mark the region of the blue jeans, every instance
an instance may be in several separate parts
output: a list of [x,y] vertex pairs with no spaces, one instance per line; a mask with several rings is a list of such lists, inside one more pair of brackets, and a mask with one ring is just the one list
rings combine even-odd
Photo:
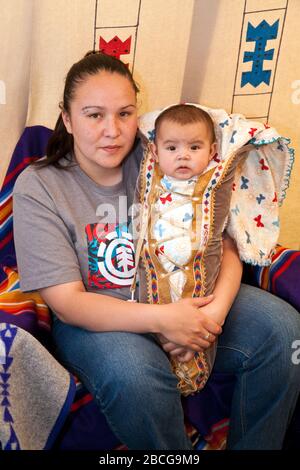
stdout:
[[[191,449],[191,444],[185,433],[181,399],[176,387],[177,381],[172,372],[166,355],[151,336],[124,332],[91,332],[65,324],[56,319],[52,328],[58,356],[67,368],[78,376],[93,395],[115,435],[131,449]],[[285,302],[258,288],[243,284],[223,327],[223,333],[219,338],[217,355],[214,370],[234,374],[237,378],[232,404],[228,442],[228,449],[280,449],[299,394],[300,384],[300,366],[292,363],[292,342],[300,337],[300,316],[296,310]]]

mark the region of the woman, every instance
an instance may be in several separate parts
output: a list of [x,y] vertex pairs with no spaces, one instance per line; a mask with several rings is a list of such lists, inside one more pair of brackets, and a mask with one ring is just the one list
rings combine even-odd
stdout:
[[[116,436],[131,449],[191,449],[191,444],[184,431],[183,413],[176,378],[171,371],[169,360],[163,350],[175,356],[185,350],[200,351],[210,346],[219,334],[215,370],[237,374],[237,382],[233,398],[228,449],[273,449],[281,447],[286,429],[295,405],[299,389],[299,370],[291,361],[291,344],[300,334],[300,322],[298,314],[290,305],[260,290],[246,286],[241,287],[233,306],[231,305],[239,288],[242,268],[230,238],[224,242],[224,255],[220,274],[212,297],[180,300],[176,303],[164,305],[150,305],[128,302],[133,266],[132,240],[128,225],[127,215],[132,199],[142,153],[137,131],[136,85],[127,67],[117,59],[96,53],[87,56],[72,66],[67,76],[60,115],[47,150],[47,157],[40,165],[28,168],[19,177],[14,190],[14,208],[15,240],[22,291],[38,289],[54,313],[53,334],[58,356],[68,369],[76,373],[93,395]],[[158,344],[153,333],[158,334],[162,344]]]

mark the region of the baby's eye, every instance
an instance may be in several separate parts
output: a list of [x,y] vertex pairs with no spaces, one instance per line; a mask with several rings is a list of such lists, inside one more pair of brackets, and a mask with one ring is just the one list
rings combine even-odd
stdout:
[[170,146],[169,147],[168,145],[167,150],[171,151],[175,151],[176,149],[176,147],[172,145]]
[[200,148],[200,146],[198,145],[192,145],[191,148],[191,150],[196,151],[194,150],[199,150]]

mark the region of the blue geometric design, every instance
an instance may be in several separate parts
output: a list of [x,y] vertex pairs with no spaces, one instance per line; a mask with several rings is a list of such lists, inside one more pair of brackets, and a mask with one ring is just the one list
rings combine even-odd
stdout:
[[164,234],[165,229],[162,224],[157,225],[159,226],[155,226],[155,232],[159,231],[158,232],[159,234],[159,238],[162,238],[163,236],[163,232]]
[[220,127],[224,128],[225,126],[229,126],[229,122],[227,118],[224,122],[220,122],[219,125]]
[[6,396],[1,403],[1,406],[10,406],[10,402],[8,400]]
[[248,185],[249,179],[243,176],[241,176],[242,183],[240,189],[248,189]]
[[10,426],[10,437],[5,447],[4,446],[4,450],[20,450],[20,445],[14,430],[12,426]]
[[169,190],[170,190],[172,186],[172,183],[163,177],[162,182],[168,191]]
[[9,411],[8,407],[7,406],[4,410],[4,421],[7,422],[13,422],[13,419]]
[[11,405],[9,399],[9,379],[11,374],[8,371],[13,361],[13,357],[8,356],[18,330],[15,326],[8,324],[2,324],[2,328],[0,332],[0,340],[5,350],[5,357],[1,359],[4,361],[1,365],[3,369],[0,372],[0,394],[3,398],[1,401],[0,405],[3,409],[3,419],[5,423],[9,426],[10,430],[10,437],[6,443],[2,443],[4,450],[20,450],[19,442],[12,425],[14,421],[13,417],[9,409]]
[[185,213],[185,214],[182,221],[185,222],[186,222],[190,220],[192,220],[193,216],[192,218],[192,214],[188,213]]
[[148,137],[149,141],[153,141],[152,142],[155,140],[155,131],[154,129],[150,131],[148,131]]
[[3,381],[4,382],[5,382],[10,378],[10,374],[6,373],[0,373],[0,376]]
[[236,207],[231,209],[231,212],[235,214],[235,215],[239,215],[238,214],[240,211],[238,206],[236,203]]
[[6,348],[6,355],[8,356],[10,349],[17,331],[17,328],[12,325],[8,324],[6,324],[6,328],[0,331],[0,337],[4,343]]
[[262,250],[261,250],[259,250],[259,254],[261,258],[266,255],[265,254]]
[[257,198],[256,196],[256,199],[259,205],[260,204],[261,204],[262,201],[266,199],[265,196],[264,197],[261,193]]
[[[6,389],[4,389],[0,394],[0,395],[5,396],[9,396],[9,391]],[[3,388],[5,387],[9,387],[9,384],[1,384],[3,383],[0,384]]]
[[267,40],[276,39],[278,34],[279,19],[272,25],[268,24],[264,19],[257,27],[253,27],[250,21],[248,24],[246,38],[246,42],[255,42],[255,48],[253,52],[247,51],[244,54],[243,62],[253,62],[251,71],[243,72],[242,74],[241,87],[245,86],[248,83],[254,87],[256,87],[262,83],[269,85],[270,84],[271,70],[263,70],[263,64],[265,60],[273,60],[274,53],[274,49],[266,50]]
[[234,130],[231,137],[230,142],[230,143],[234,143],[235,141],[234,142],[234,137],[237,132],[237,130]]
[[277,149],[281,151],[284,151],[284,149],[283,145],[279,142],[278,143]]

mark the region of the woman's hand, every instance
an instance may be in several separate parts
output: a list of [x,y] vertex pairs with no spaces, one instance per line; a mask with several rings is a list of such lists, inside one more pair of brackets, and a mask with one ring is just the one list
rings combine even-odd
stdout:
[[[157,337],[161,344],[164,351],[181,362],[187,362],[192,359],[195,353],[195,349],[191,349],[180,345],[168,340],[163,334],[156,334]],[[218,306],[215,301],[213,296],[211,301],[201,306],[198,311],[203,317],[204,322],[206,315],[210,317],[215,320],[214,316],[218,319],[218,314],[214,315],[215,312],[218,312]],[[205,336],[209,333],[209,335],[207,339],[202,338],[202,347],[198,347],[196,351],[201,352],[209,348],[216,339],[217,334],[213,334],[208,331]]]
[[[157,336],[165,352],[167,352],[170,356],[175,358],[181,362],[187,362],[193,358],[195,351],[179,345],[169,341],[163,335],[159,334]],[[203,306],[199,309],[200,313],[205,315],[216,321],[217,323],[226,316],[224,313],[224,307],[221,302],[221,304],[214,298],[210,303]],[[209,348],[216,339],[216,335],[210,334],[208,338],[202,348],[197,351],[200,352],[205,350]],[[220,326],[225,322],[223,320]]]
[[[221,326],[202,311],[202,307],[208,304],[213,300],[213,296],[199,298],[187,298],[171,304],[161,305],[159,325],[159,339],[163,337],[167,340],[163,347],[165,351],[170,353],[179,348],[189,349],[193,351],[200,351],[209,347],[211,344],[222,331]],[[175,352],[181,354],[183,350]]]

